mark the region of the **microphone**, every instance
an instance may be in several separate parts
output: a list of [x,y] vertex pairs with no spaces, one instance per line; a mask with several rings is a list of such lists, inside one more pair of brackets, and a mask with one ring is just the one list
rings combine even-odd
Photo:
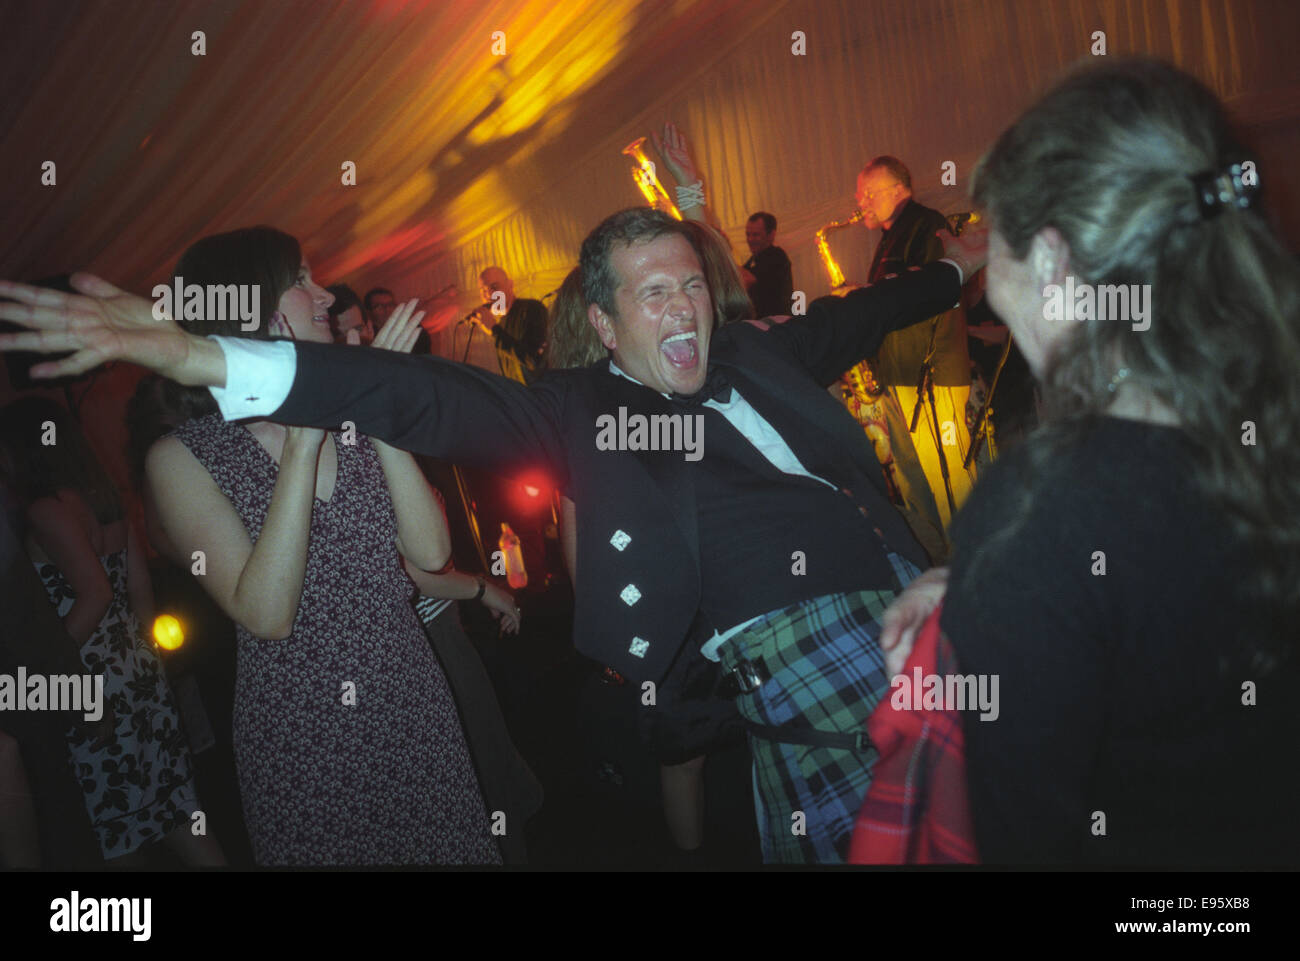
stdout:
[[976,212],[962,212],[964,213],[953,214],[948,216],[949,226],[950,230],[954,236],[960,236],[964,228],[969,224],[976,224],[981,222],[981,216]]
[[457,323],[464,324],[474,322],[480,312],[486,309],[490,311],[491,306],[491,302],[485,302],[472,310]]

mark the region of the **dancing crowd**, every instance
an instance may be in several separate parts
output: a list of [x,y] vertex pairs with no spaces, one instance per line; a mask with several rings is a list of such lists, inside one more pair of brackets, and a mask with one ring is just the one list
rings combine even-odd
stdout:
[[[616,211],[590,230],[548,314],[495,266],[481,274],[484,303],[443,358],[417,347],[424,313],[379,287],[363,297],[315,280],[300,240],[265,226],[208,236],[184,251],[173,274],[199,286],[258,285],[262,326],[211,317],[156,319],[153,302],[83,273],[65,290],[0,282],[1,350],[60,354],[33,369],[33,377],[79,376],[111,360],[147,367],[133,430],[149,544],[195,579],[237,629],[233,727],[240,801],[258,865],[516,864],[499,828],[540,802],[501,812],[471,757],[466,709],[452,693],[449,645],[469,644],[435,599],[482,602],[507,631],[521,629],[515,598],[490,580],[454,570],[446,509],[414,454],[506,474],[541,467],[561,492],[559,535],[573,588],[573,645],[640,693],[637,732],[660,766],[665,819],[682,849],[702,845],[702,763],[711,752],[743,737],[752,762],[753,819],[765,864],[964,861],[995,865],[1294,865],[1300,857],[1294,797],[1300,598],[1300,271],[1261,214],[1258,190],[1215,96],[1187,74],[1141,58],[1072,71],[992,143],[969,185],[983,221],[954,233],[946,216],[916,203],[907,166],[883,153],[863,167],[854,197],[880,242],[863,286],[801,304],[770,213],[749,218],[743,267],[717,225],[684,135],[670,124],[656,141],[685,219],[648,207]],[[189,864],[223,864],[219,840],[189,830],[200,806],[187,745],[162,665],[140,630],[153,614],[143,548],[112,484],[69,416],[46,401],[22,399],[4,408],[2,476],[13,525],[86,671],[107,677],[105,719],[69,731],[66,748],[106,860],[165,838]],[[970,456],[970,356],[958,306],[980,287],[1037,382],[1039,426],[991,462]],[[601,418],[631,414],[655,424],[700,417],[703,456],[632,442],[612,451],[595,440]],[[1076,288],[1149,290],[1149,324],[1106,315],[1062,321],[1043,306],[1067,282]],[[23,760],[2,712],[0,857],[26,864]],[[879,384],[880,445],[840,382],[866,360]],[[901,703],[912,677],[936,697]],[[981,700],[952,703],[955,677]]]

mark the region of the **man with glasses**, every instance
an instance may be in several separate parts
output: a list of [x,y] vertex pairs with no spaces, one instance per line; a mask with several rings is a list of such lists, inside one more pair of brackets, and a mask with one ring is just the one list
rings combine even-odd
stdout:
[[[939,462],[939,450],[945,455],[955,503],[959,507],[971,490],[973,477],[961,464],[970,442],[965,413],[970,387],[970,366],[964,318],[960,310],[951,310],[930,321],[887,335],[872,366],[879,382],[891,392],[898,406],[889,405],[891,442],[900,489],[909,507],[931,521],[939,531],[946,530],[952,515]],[[877,222],[883,232],[867,277],[870,284],[944,257],[943,245],[937,233],[949,230],[944,214],[913,201],[911,174],[897,158],[882,155],[871,160],[858,175],[856,199],[867,223]],[[938,425],[937,432],[927,401],[913,433],[909,428],[916,402],[919,374],[934,332],[933,378]],[[919,483],[918,460],[926,483]]]

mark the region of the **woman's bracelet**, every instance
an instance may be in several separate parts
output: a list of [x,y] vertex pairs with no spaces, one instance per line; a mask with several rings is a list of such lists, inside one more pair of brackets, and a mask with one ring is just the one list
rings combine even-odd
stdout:
[[675,190],[678,210],[683,211],[696,207],[701,207],[705,205],[705,194],[702,180],[698,180],[691,184],[684,185],[680,184],[676,185]]
[[476,601],[482,601],[485,595],[486,587],[487,585],[485,579],[481,574],[476,576],[479,585],[477,593],[473,599]]

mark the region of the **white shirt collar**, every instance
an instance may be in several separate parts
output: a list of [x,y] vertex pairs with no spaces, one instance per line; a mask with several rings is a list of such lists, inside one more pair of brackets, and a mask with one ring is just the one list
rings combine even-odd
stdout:
[[[609,362],[609,368],[611,372],[641,386],[647,386],[625,372],[616,364],[611,354]],[[658,392],[666,399],[671,399],[670,393]]]

